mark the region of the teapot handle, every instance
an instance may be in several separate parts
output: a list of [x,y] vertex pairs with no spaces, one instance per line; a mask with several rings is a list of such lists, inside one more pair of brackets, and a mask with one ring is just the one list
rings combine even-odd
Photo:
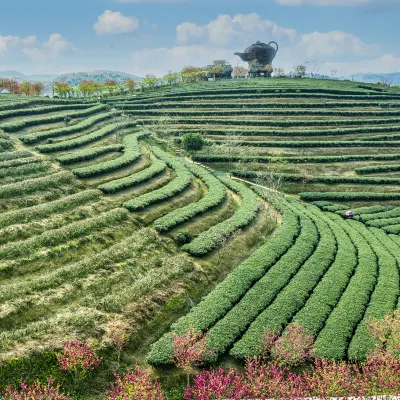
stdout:
[[270,45],[272,43],[274,43],[276,46],[276,50],[274,51],[278,52],[279,47],[277,43],[275,41],[271,41],[271,42],[267,44]]

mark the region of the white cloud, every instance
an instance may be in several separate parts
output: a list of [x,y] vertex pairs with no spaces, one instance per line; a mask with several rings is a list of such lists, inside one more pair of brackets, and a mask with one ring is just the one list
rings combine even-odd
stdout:
[[353,56],[364,56],[373,53],[377,53],[379,50],[379,46],[374,44],[365,44],[359,37],[340,31],[331,31],[329,32],[315,32],[302,35],[300,42],[296,46],[298,51],[304,52],[305,56],[313,57],[336,56],[350,55]]
[[324,6],[332,6],[336,7],[347,6],[361,6],[374,5],[382,3],[387,3],[385,4],[393,3],[391,4],[399,3],[399,0],[340,0],[274,0],[279,4],[287,6],[299,6],[303,5]]
[[[24,54],[32,58],[34,61],[41,62],[47,61],[55,58],[64,53],[72,52],[76,52],[77,48],[70,42],[65,39],[61,34],[57,33],[52,33],[47,41],[38,46],[30,48],[25,47],[21,50]],[[33,37],[31,37],[23,43],[26,45],[34,44]]]
[[20,38],[19,36],[1,36],[0,34],[0,54],[7,52],[9,48],[14,48],[22,45],[29,46],[34,45],[36,42],[36,36],[28,36],[24,38]]
[[93,28],[98,35],[109,35],[126,33],[131,32],[139,28],[139,22],[137,18],[133,16],[126,16],[118,12],[113,12],[110,10],[106,10],[102,15],[98,16],[98,21],[94,24]]
[[266,20],[256,13],[250,14],[238,14],[233,16],[227,15],[219,15],[217,18],[202,26],[189,22],[185,22],[177,26],[176,30],[178,43],[187,43],[194,40],[204,39],[215,45],[225,46],[230,44],[234,44],[241,47],[246,42],[258,40],[263,37],[273,40],[278,40],[284,43],[292,43],[296,40],[297,32],[293,29],[281,27],[271,20]]
[[370,58],[354,61],[356,62],[347,62],[343,61],[333,62],[329,63],[335,68],[338,69],[339,72],[344,75],[348,75],[360,73],[376,73],[378,74],[383,73],[400,72],[400,57],[393,54],[385,54],[376,58]]

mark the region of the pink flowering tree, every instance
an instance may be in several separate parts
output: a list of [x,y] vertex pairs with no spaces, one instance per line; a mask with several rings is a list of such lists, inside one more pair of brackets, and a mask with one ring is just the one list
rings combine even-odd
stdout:
[[119,369],[121,353],[123,349],[128,343],[130,335],[130,326],[123,322],[117,321],[113,321],[109,326],[109,333],[111,341],[117,350],[117,369]]
[[60,391],[59,385],[55,386],[53,379],[48,379],[47,384],[42,384],[38,382],[32,385],[28,385],[28,384],[22,381],[20,385],[22,387],[18,390],[13,387],[8,387],[5,392],[1,394],[1,398],[5,400],[71,400],[70,398],[63,395]]
[[287,326],[286,329],[282,335],[275,343],[271,351],[272,357],[279,365],[284,366],[291,367],[302,364],[310,360],[311,358],[313,348],[314,338],[310,331],[302,327],[299,323],[295,322]]
[[88,341],[82,344],[79,340],[64,342],[64,351],[57,356],[61,370],[71,372],[74,383],[76,392],[80,385],[90,371],[94,370],[101,362],[101,358],[96,353]]
[[178,367],[183,369],[187,375],[187,380],[189,385],[190,375],[196,373],[196,368],[201,366],[208,360],[212,358],[214,351],[207,347],[207,336],[200,331],[198,331],[191,325],[185,334],[181,335],[174,333],[172,346],[173,354],[172,362]]
[[116,383],[112,386],[110,391],[106,393],[106,400],[164,400],[165,397],[161,391],[160,383],[152,380],[147,372],[140,369],[136,366],[133,370],[129,371],[123,375],[116,375]]

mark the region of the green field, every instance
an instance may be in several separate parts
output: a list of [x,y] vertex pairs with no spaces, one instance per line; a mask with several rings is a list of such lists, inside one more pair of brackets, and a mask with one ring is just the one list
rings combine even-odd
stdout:
[[[366,328],[369,317],[379,318],[399,307],[400,223],[400,90],[345,81],[301,79],[257,79],[208,82],[158,89],[133,96],[110,97],[99,103],[82,99],[66,100],[0,95],[0,360],[4,363],[0,370],[1,386],[15,381],[7,373],[11,360],[59,349],[66,338],[93,339],[107,349],[107,325],[113,320],[125,320],[133,328],[130,343],[123,355],[123,363],[161,366],[160,372],[171,362],[171,332],[185,332],[190,325],[209,333],[209,346],[217,351],[213,362],[238,362],[261,353],[260,340],[265,328],[281,332],[294,320],[314,333],[317,356],[335,359],[363,359],[374,346]],[[185,153],[179,146],[181,136],[189,132],[201,132],[207,144],[200,153]],[[106,368],[93,386],[93,397],[105,384]],[[184,245],[173,238],[184,230],[194,238]],[[354,220],[343,218],[350,207],[357,214]]]

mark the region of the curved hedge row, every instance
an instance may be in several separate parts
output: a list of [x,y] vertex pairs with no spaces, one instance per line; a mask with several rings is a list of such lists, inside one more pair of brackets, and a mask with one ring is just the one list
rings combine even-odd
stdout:
[[43,161],[37,158],[37,162],[29,163],[13,167],[0,168],[0,178],[3,178],[11,176],[22,176],[27,175],[41,171],[45,171],[49,169],[51,165],[49,162]]
[[29,153],[27,156],[19,158],[12,158],[8,160],[2,161],[0,161],[0,169],[6,168],[15,167],[27,164],[38,163],[36,162],[44,161],[40,158],[35,156]]
[[396,234],[396,235],[400,234],[400,224],[396,224],[394,225],[386,226],[383,228],[382,229],[386,232],[392,234]]
[[317,177],[305,176],[295,174],[277,173],[266,173],[255,171],[249,171],[231,170],[233,175],[243,178],[254,179],[264,176],[262,175],[280,178],[285,181],[293,182],[314,183],[320,183],[333,184],[337,183],[348,184],[385,184],[400,185],[400,178],[382,177],[369,177],[347,176],[321,176]]
[[186,162],[185,161],[185,166],[196,176],[202,180],[209,190],[204,197],[197,202],[173,211],[162,217],[154,221],[154,226],[157,231],[161,232],[165,232],[184,222],[185,222],[206,211],[221,204],[226,199],[226,189],[219,179],[218,179],[202,167]]
[[156,158],[155,158],[151,166],[141,171],[123,178],[114,180],[103,184],[97,187],[102,191],[107,194],[114,193],[121,190],[132,187],[136,185],[144,182],[152,178],[158,174],[164,171],[167,167],[165,162]]
[[124,167],[133,163],[139,159],[142,153],[139,143],[139,139],[143,138],[148,136],[150,134],[142,133],[133,133],[135,134],[130,134],[124,137],[123,141],[124,143],[124,154],[121,156],[115,159],[103,162],[85,167],[78,168],[71,171],[80,178],[88,178],[104,173],[113,171]]
[[60,228],[47,231],[41,234],[22,241],[9,243],[0,247],[0,257],[3,259],[9,259],[22,256],[30,253],[36,249],[47,246],[54,246],[71,239],[80,237],[96,230],[104,228],[108,226],[116,224],[128,219],[129,213],[124,208],[118,208],[106,212],[98,216],[85,220],[74,222]]
[[[370,110],[364,111],[354,111],[328,110],[334,108],[361,108],[365,107],[400,108],[400,103],[388,102],[377,102],[331,102],[327,103],[315,102],[303,102],[295,103],[283,102],[279,103],[275,102],[245,102],[241,103],[237,102],[196,102],[195,104],[186,102],[169,102],[151,103],[147,104],[132,102],[113,102],[113,106],[125,110],[129,110],[152,109],[169,109],[177,108],[181,109],[192,108],[207,108],[218,109],[222,108],[231,109],[241,109],[245,108],[250,109],[260,109],[267,114],[278,115],[311,115],[315,113],[325,115],[399,115],[399,111],[374,111]],[[295,110],[279,110],[279,108],[297,109]],[[314,109],[325,109],[326,110],[316,110]],[[298,108],[307,110],[297,110]]]
[[223,175],[219,175],[218,177],[224,184],[226,186],[238,194],[241,199],[241,206],[237,212],[230,218],[218,224],[203,232],[190,243],[183,246],[182,249],[197,257],[205,255],[219,246],[222,239],[231,235],[236,231],[249,225],[256,218],[261,203],[253,191],[242,184],[234,181]]
[[323,328],[327,319],[337,304],[346,288],[353,273],[357,265],[357,254],[354,244],[343,228],[325,215],[325,213],[312,210],[312,212],[328,224],[337,242],[337,251],[335,259],[333,263],[316,287],[302,309],[294,316],[293,321],[298,323],[303,327],[311,331],[315,338]]
[[[252,127],[241,129],[208,128],[206,125],[198,127],[198,126],[188,128],[184,126],[178,129],[170,129],[170,134],[180,135],[184,135],[188,129],[191,129],[201,133],[209,135],[252,136],[271,136],[294,137],[334,136],[337,136],[353,134],[399,132],[400,128],[397,126],[389,126],[345,128],[331,129],[305,130],[276,130],[250,129]],[[400,135],[380,135],[376,136],[367,136],[356,139],[358,140],[373,141],[377,140],[380,141],[394,139],[399,139]],[[152,124],[151,118],[147,120],[140,120],[141,123],[146,124]],[[219,121],[213,121],[212,125],[223,125],[218,122],[223,121],[223,118]],[[177,121],[173,120],[174,124]]]
[[23,135],[19,139],[25,143],[30,144],[35,143],[44,139],[53,138],[74,133],[80,132],[91,127],[97,123],[113,117],[113,112],[101,113],[103,114],[93,116],[73,125],[60,128],[53,129],[45,131]]
[[0,214],[0,229],[13,224],[24,224],[34,220],[46,217],[52,214],[59,213],[72,209],[80,205],[85,204],[93,200],[97,200],[100,196],[101,192],[94,190],[88,190],[71,195],[49,202],[13,211],[5,212]]
[[[266,147],[293,148],[318,148],[316,147],[325,148],[350,147],[400,147],[400,141],[362,141],[358,140],[340,141],[300,141],[302,140],[294,141],[289,140],[287,141],[268,141],[250,140],[248,141],[241,141],[239,146],[262,147]],[[231,142],[228,140],[214,140],[210,143],[221,144],[228,144]]]
[[386,219],[391,218],[400,217],[400,207],[392,208],[394,207],[382,207],[382,209],[368,213],[363,213],[362,216],[364,220],[368,223],[369,221],[373,221],[381,219]]
[[271,119],[259,120],[252,119],[251,122],[247,120],[237,120],[225,119],[222,121],[214,119],[210,120],[204,119],[205,123],[216,123],[232,125],[280,126],[286,127],[299,126],[329,126],[352,125],[368,125],[395,124],[399,122],[400,111],[396,112],[383,112],[374,114],[369,112],[356,112],[322,111],[318,112],[314,111],[283,111],[238,109],[232,110],[215,110],[217,111],[203,110],[179,111],[166,109],[154,110],[146,108],[145,110],[131,110],[126,106],[121,108],[127,114],[139,117],[148,116],[156,116],[167,115],[171,117],[183,117],[188,119],[177,119],[173,122],[180,123],[199,123],[197,119],[191,119],[187,117],[209,117],[214,116],[218,117],[231,116],[275,116],[279,115],[290,116],[297,116],[301,115],[308,116],[312,115],[317,116],[339,116],[368,117],[377,116],[382,117],[384,116],[393,118],[357,119],[340,119],[336,120],[332,119],[310,120],[275,120]]
[[[308,218],[300,214],[301,232],[294,245],[283,255],[279,261],[268,270],[264,276],[253,285],[233,308],[207,332],[207,345],[215,351],[215,356],[221,355],[227,351],[243,333],[245,333],[250,324],[256,319],[258,315],[272,303],[280,291],[285,287],[300,268],[309,258],[313,253],[317,245],[319,238],[317,230],[313,222]],[[238,358],[242,357],[234,347],[230,354]]]
[[396,200],[400,200],[400,193],[392,192],[381,193],[363,192],[304,192],[300,194],[301,199],[307,201],[327,200],[336,201],[375,201]]
[[[358,174],[382,173],[389,172],[395,172],[400,171],[400,164],[396,165],[380,165],[365,167],[355,168],[355,172]],[[391,142],[390,142],[388,143],[393,143]]]
[[159,189],[146,193],[124,203],[124,207],[131,211],[135,211],[140,210],[152,204],[171,198],[185,189],[192,183],[192,175],[186,167],[174,157],[169,155],[157,147],[151,147],[152,152],[159,158],[166,163],[169,167],[173,169],[176,175],[175,179]]
[[36,146],[36,149],[44,153],[47,153],[64,150],[68,150],[76,148],[98,140],[116,131],[134,127],[137,125],[135,122],[125,122],[121,123],[111,124],[90,133],[77,137],[73,139],[65,140],[51,144],[41,145]]
[[81,111],[77,111],[73,113],[69,113],[39,118],[24,119],[0,125],[0,129],[4,130],[6,132],[15,132],[27,127],[49,123],[59,122],[64,121],[66,117],[77,118],[86,117],[106,109],[106,105],[101,104],[86,109]]
[[10,197],[21,196],[38,191],[56,187],[67,184],[72,182],[76,179],[73,174],[69,172],[59,172],[61,173],[54,174],[40,178],[35,179],[31,179],[16,183],[0,186],[0,198],[4,199],[5,198]]
[[378,240],[365,226],[354,221],[349,222],[360,235],[362,235],[369,244],[377,257],[378,265],[378,273],[377,282],[362,320],[359,324],[350,343],[348,351],[348,358],[351,360],[364,360],[367,356],[374,348],[375,342],[368,332],[368,323],[370,318],[383,319],[386,314],[393,311],[396,307],[399,294],[399,272],[396,260],[387,250],[384,243],[390,239],[384,237],[383,241]]
[[[281,291],[276,292],[276,296],[271,304],[261,312],[251,324],[240,340],[236,342],[230,352],[230,354],[238,358],[242,359],[259,355],[261,351],[260,345],[265,329],[267,329],[272,332],[281,332],[286,325],[290,322],[295,314],[302,308],[321,279],[334,262],[337,250],[337,245],[336,240],[329,226],[320,218],[309,212],[308,208],[297,205],[293,203],[294,208],[302,215],[307,215],[315,224],[319,235],[319,239],[312,254],[304,262],[297,271],[292,273],[289,278],[286,277],[287,286],[282,287]],[[277,278],[272,278],[270,284],[266,287],[275,286],[277,282]],[[299,251],[304,251],[304,245]],[[282,274],[278,274],[281,280]],[[286,274],[287,270],[282,273]]]
[[101,155],[106,154],[112,152],[120,152],[124,149],[124,145],[120,144],[113,144],[111,145],[94,147],[74,152],[75,153],[70,153],[57,157],[56,160],[62,164],[71,164],[75,163],[94,159]]
[[378,268],[375,254],[365,239],[354,229],[353,225],[343,220],[340,216],[332,214],[326,214],[344,229],[354,243],[357,250],[358,263],[354,273],[347,287],[336,306],[328,318],[324,327],[316,339],[314,346],[314,351],[317,357],[329,359],[342,360],[346,358],[348,346],[353,336],[354,331],[362,319],[377,281]]
[[171,326],[171,331],[164,336],[151,346],[147,359],[150,364],[157,365],[170,364],[173,355],[171,345],[173,336],[172,332],[183,334],[191,325],[200,330],[204,331],[212,326],[234,307],[252,286],[292,247],[300,233],[299,219],[288,206],[286,200],[282,197],[279,201],[279,206],[283,211],[282,224],[273,234],[264,245],[255,251],[235,269],[212,291],[196,306]]
[[328,156],[286,156],[281,157],[271,156],[253,156],[231,155],[216,155],[200,154],[193,156],[193,159],[203,162],[232,162],[237,161],[270,163],[286,161],[293,163],[325,163],[340,162],[363,161],[400,160],[400,154],[390,153],[388,154],[364,154]]
[[0,120],[3,119],[12,117],[17,116],[33,115],[44,114],[49,112],[58,111],[73,110],[86,109],[90,107],[90,104],[66,104],[62,105],[55,105],[40,107],[31,108],[23,109],[23,108],[5,111],[0,111]]
[[2,163],[6,161],[20,159],[30,157],[34,155],[30,152],[26,151],[6,151],[8,152],[1,153],[0,156],[0,162]]
[[[400,118],[361,119],[341,119],[335,120],[331,119],[313,120],[277,120],[265,119],[261,120],[251,119],[240,119],[214,118],[210,119],[202,118],[175,118],[171,120],[175,124],[207,124],[228,125],[243,126],[241,125],[250,126],[293,127],[320,126],[338,126],[343,125],[348,126],[355,125],[359,125],[362,132],[376,132],[376,127],[362,127],[365,125],[378,125],[397,124],[400,122]],[[384,130],[383,132],[399,131],[399,127],[383,127],[386,128],[390,128],[393,130]],[[140,114],[137,112],[124,112],[127,114]],[[148,111],[144,111],[143,113],[149,113],[148,115],[152,114]],[[319,134],[324,134],[325,130],[324,130]],[[156,113],[155,115],[160,115],[160,113]],[[189,111],[187,115],[191,115]],[[214,115],[218,115],[217,111]]]

